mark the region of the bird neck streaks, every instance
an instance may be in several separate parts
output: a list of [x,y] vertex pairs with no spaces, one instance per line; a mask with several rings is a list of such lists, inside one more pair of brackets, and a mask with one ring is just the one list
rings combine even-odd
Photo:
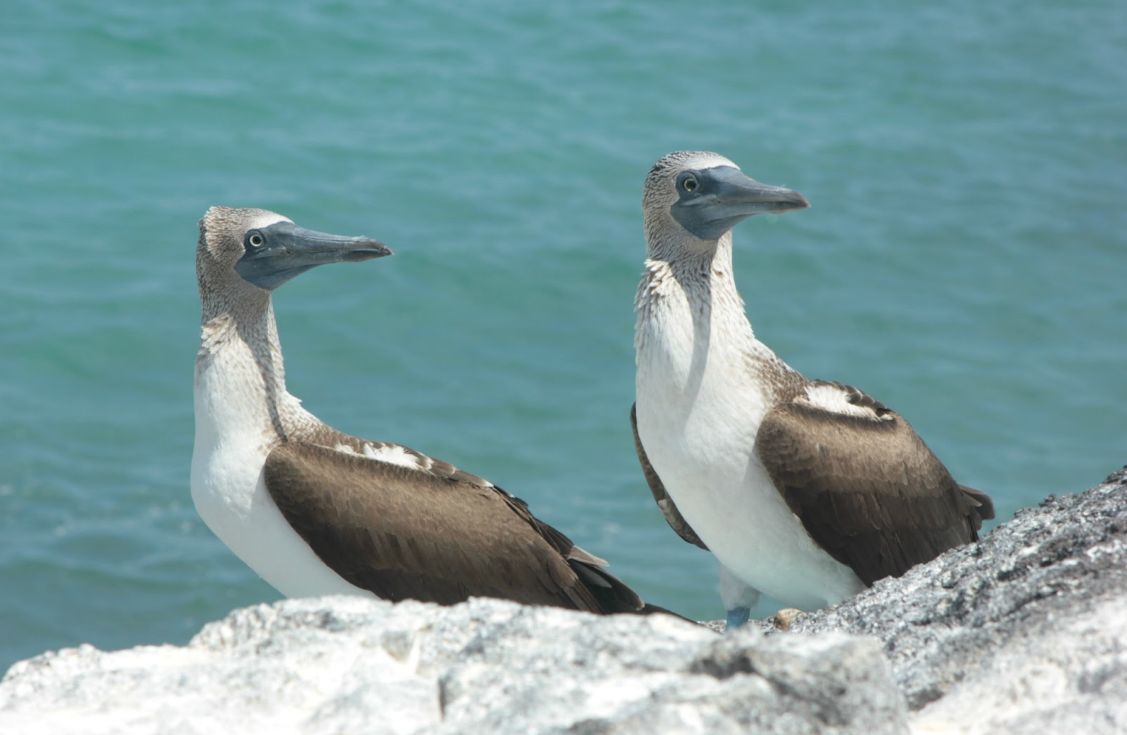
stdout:
[[285,440],[295,402],[286,391],[284,366],[274,313],[269,294],[262,292],[265,297],[239,301],[223,310],[213,308],[213,315],[209,318],[209,308],[205,306],[200,349],[197,359],[197,393],[202,392],[209,412],[215,414],[233,412],[235,407],[244,414],[240,420],[218,422],[228,426],[245,426],[251,421],[278,439]]
[[[654,321],[691,319],[696,347],[708,346],[714,331],[721,333],[727,343],[748,348],[756,340],[735,283],[732,264],[732,236],[728,232],[708,248],[687,248],[682,245],[667,249],[658,244],[651,244],[636,298],[636,336],[641,337],[646,331],[646,323]],[[658,255],[664,251],[671,253],[673,257],[663,258]]]
[[652,390],[658,404],[670,407],[678,404],[687,410],[709,385],[732,384],[750,386],[756,372],[748,369],[749,365],[776,361],[771,351],[756,340],[735,285],[732,269],[731,236],[727,233],[706,251],[686,252],[672,261],[647,259],[637,298],[635,341],[639,395]]

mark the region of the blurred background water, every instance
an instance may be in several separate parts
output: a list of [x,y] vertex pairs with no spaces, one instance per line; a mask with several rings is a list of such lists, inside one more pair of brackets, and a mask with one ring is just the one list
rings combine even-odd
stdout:
[[1127,6],[1114,0],[1063,3],[959,0],[917,9],[870,0],[848,3],[373,3],[327,0],[289,8],[252,0],[181,3],[17,3],[6,5],[0,40],[0,672],[18,658],[88,640],[101,648],[186,639],[204,622],[275,594],[211,535],[193,510],[188,487],[198,309],[193,259],[199,215],[214,203],[275,209],[312,228],[379,237],[398,251],[389,261],[318,270],[286,286],[275,298],[291,389],[320,417],[350,433],[402,442],[486,476],[516,493],[653,601],[699,617],[719,617],[713,562],[667,529],[637,469],[626,415],[633,396],[632,301],[643,254],[639,207],[641,181],[654,159],[674,148],[714,149],[763,181],[795,187],[814,203],[809,211],[744,223],[736,232],[736,274],[758,335],[807,375],[854,382],[905,414],[961,481],[992,492],[1002,520],[1046,495],[1090,487],[1127,458]]

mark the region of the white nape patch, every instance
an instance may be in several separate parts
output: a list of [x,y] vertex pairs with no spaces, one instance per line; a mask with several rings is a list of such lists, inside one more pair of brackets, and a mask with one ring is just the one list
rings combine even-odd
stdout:
[[403,447],[398,445],[374,445],[366,443],[363,450],[364,456],[368,458],[412,469],[420,469],[418,458]]
[[292,220],[282,215],[265,210],[261,210],[261,214],[257,215],[250,220],[246,228],[248,230],[265,228],[281,222],[286,222],[293,224]]
[[740,167],[728,159],[718,154],[710,152],[698,152],[686,159],[682,165],[686,169],[693,169],[702,170],[717,167],[730,167],[739,170]]
[[855,404],[849,401],[849,394],[836,386],[820,384],[807,386],[805,398],[805,402],[814,407],[834,413],[855,416],[875,420],[882,419],[872,408]]

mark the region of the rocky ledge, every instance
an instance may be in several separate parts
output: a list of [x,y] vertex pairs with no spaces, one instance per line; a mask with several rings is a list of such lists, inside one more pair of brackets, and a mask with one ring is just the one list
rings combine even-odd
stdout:
[[957,549],[832,609],[797,617],[786,632],[750,627],[728,636],[665,615],[606,617],[478,599],[451,608],[350,598],[287,601],[243,609],[205,627],[187,646],[150,646],[105,653],[88,646],[52,652],[15,664],[0,682],[0,733],[272,732],[331,733],[826,733],[1127,732],[1127,470],[1086,493],[1047,500],[997,528],[976,546]]

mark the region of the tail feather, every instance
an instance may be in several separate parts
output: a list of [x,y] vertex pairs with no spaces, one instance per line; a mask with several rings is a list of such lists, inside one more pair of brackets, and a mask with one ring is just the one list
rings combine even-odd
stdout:
[[690,622],[697,623],[665,608],[644,602],[634,590],[600,566],[595,566],[577,559],[569,559],[569,564],[582,581],[588,591],[598,604],[600,612],[607,614],[620,613],[627,613],[648,615],[658,613],[667,614]]
[[637,612],[644,615],[657,614],[665,614],[687,622],[700,625],[698,621],[688,618],[666,608],[648,603],[644,603],[642,608]]
[[963,493],[971,498],[976,504],[976,514],[983,520],[992,520],[995,516],[995,511],[992,499],[983,491],[964,485],[960,485],[960,489]]

